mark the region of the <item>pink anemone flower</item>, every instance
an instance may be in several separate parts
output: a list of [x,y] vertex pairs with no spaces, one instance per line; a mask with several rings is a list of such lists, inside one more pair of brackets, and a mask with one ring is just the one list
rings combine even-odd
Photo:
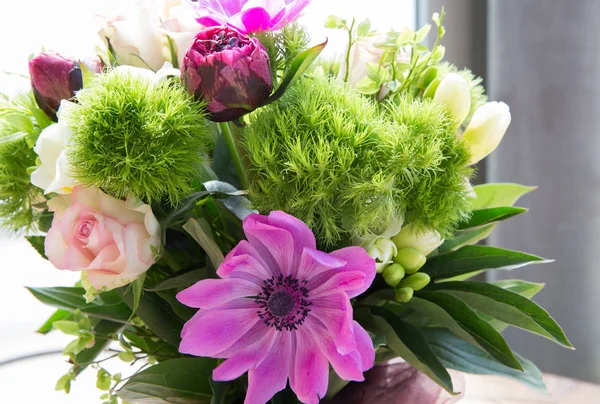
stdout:
[[311,0],[198,0],[191,3],[198,13],[197,22],[207,27],[227,24],[246,34],[264,31],[275,31],[296,19],[305,7],[309,4]]
[[213,371],[213,379],[219,381],[233,380],[248,372],[248,387],[245,404],[261,404],[266,402],[277,392],[285,388],[289,379],[290,387],[303,403],[317,403],[326,394],[328,383],[329,363],[340,377],[346,380],[364,381],[363,372],[373,366],[375,354],[370,336],[353,318],[350,299],[366,291],[375,277],[375,262],[361,247],[350,247],[327,253],[317,250],[314,235],[302,221],[283,212],[275,211],[266,216],[251,214],[242,223],[248,241],[241,241],[226,257],[216,272],[223,279],[208,279],[200,281],[177,295],[178,300],[188,306],[201,309],[184,325],[180,352],[192,355],[227,359]]

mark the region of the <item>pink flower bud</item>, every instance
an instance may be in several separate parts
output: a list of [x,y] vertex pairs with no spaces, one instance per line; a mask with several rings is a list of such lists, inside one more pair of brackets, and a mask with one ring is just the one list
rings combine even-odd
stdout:
[[[70,100],[79,89],[83,88],[83,77],[80,65],[77,61],[63,57],[57,53],[49,51],[41,53],[30,61],[29,66],[32,87],[37,104],[50,118],[56,121],[57,119],[56,113],[62,100]],[[100,65],[96,62],[91,67],[93,71],[100,72]]]
[[256,38],[250,38],[229,27],[213,27],[202,30],[197,34],[191,47],[185,54],[181,70],[183,82],[189,92],[197,99],[204,99],[208,104],[208,109],[212,116],[212,121],[221,122],[234,120],[259,107],[271,93],[272,87],[272,80],[269,57],[265,49]]

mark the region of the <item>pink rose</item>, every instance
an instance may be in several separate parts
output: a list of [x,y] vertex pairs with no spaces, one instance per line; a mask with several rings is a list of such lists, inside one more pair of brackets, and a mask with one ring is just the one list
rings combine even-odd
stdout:
[[129,199],[125,201],[112,197],[99,190],[76,186],[70,195],[60,195],[53,198],[48,202],[49,209],[54,212],[54,219],[45,241],[45,252],[52,264],[59,269],[75,271],[86,271],[89,282],[94,288],[108,290],[130,283],[150,268],[154,261],[154,250],[160,246],[160,227],[149,205]]

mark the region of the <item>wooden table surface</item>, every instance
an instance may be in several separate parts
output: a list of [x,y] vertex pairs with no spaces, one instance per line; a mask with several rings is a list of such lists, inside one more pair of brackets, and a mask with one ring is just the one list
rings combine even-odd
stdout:
[[575,380],[550,374],[544,374],[544,379],[548,388],[548,394],[542,393],[512,379],[495,376],[467,375],[465,377],[465,396],[458,404],[500,404],[525,403],[532,404],[536,403],[583,404],[589,404],[600,403],[600,385]]

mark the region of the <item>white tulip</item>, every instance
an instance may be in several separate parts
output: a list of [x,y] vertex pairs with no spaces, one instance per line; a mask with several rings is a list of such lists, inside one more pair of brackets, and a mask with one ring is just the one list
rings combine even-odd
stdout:
[[159,84],[163,82],[172,76],[180,77],[180,70],[174,68],[170,62],[165,62],[161,68],[155,73],[147,69],[137,67],[129,66],[119,66],[112,70],[109,74],[126,75],[138,76],[152,82],[154,85]]
[[436,90],[434,97],[435,101],[445,106],[450,113],[455,122],[459,124],[465,120],[469,113],[471,106],[471,102],[469,85],[465,79],[460,74],[454,73],[449,73],[444,76]]
[[444,241],[444,240],[437,231],[429,229],[417,229],[411,223],[403,227],[399,234],[391,239],[398,249],[405,248],[414,248],[426,256],[440,246]]
[[60,122],[50,125],[41,132],[35,145],[34,150],[38,155],[41,163],[39,167],[31,173],[31,180],[32,184],[44,190],[46,194],[52,192],[62,194],[70,193],[72,188],[76,184],[75,180],[71,177],[71,166],[68,159],[67,153],[67,149],[72,133],[71,129],[64,122],[64,115],[70,104],[68,101],[63,101],[57,115]]
[[470,150],[471,154],[471,164],[474,164],[483,159],[495,149],[502,139],[511,121],[511,116],[509,108],[505,103],[500,102],[490,102],[477,109],[463,135],[462,139]]

